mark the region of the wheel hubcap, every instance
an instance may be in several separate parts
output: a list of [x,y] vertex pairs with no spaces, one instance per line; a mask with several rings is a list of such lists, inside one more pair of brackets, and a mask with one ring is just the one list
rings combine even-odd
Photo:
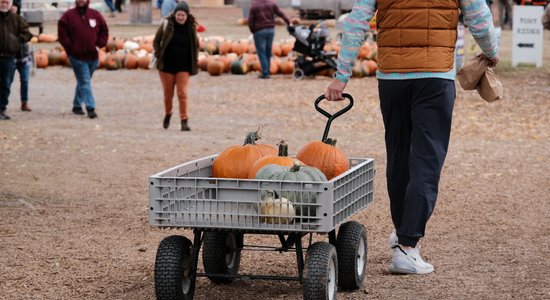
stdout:
[[330,300],[334,300],[335,299],[336,281],[336,267],[334,262],[331,258],[328,273],[328,282],[327,287],[328,293],[328,297]]
[[357,273],[358,275],[362,275],[364,271],[365,262],[366,258],[366,254],[365,241],[363,237],[361,237],[359,241],[359,246],[357,252]]
[[182,288],[183,294],[188,294],[189,291],[191,286],[191,281],[189,277],[182,277]]
[[227,234],[226,237],[226,256],[225,254],[226,266],[229,268],[233,268],[235,264],[236,256],[236,247],[237,249],[236,240],[234,234]]

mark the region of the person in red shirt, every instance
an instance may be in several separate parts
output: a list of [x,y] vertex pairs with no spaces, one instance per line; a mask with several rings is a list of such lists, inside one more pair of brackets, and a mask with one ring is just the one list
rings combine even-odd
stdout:
[[92,76],[99,63],[98,58],[98,49],[106,45],[108,38],[108,27],[101,13],[89,7],[89,0],[75,0],[76,7],[70,9],[63,14],[58,22],[58,35],[59,41],[64,48],[69,57],[77,82],[73,104],[72,112],[78,115],[85,115],[81,105],[84,103],[89,118],[96,118],[97,114],[95,111],[95,101],[92,89],[91,82]]
[[262,73],[258,78],[266,79],[270,77],[270,62],[272,51],[272,45],[275,33],[275,15],[281,17],[289,26],[291,22],[288,17],[282,12],[277,4],[272,0],[254,0],[249,11],[248,24],[250,30],[253,34],[254,41],[261,67]]

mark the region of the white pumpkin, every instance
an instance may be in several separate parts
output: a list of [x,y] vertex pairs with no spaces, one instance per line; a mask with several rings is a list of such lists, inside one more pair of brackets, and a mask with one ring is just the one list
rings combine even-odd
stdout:
[[295,209],[293,204],[289,200],[285,198],[275,199],[270,197],[260,202],[261,223],[278,224],[287,224],[291,223],[296,215]]

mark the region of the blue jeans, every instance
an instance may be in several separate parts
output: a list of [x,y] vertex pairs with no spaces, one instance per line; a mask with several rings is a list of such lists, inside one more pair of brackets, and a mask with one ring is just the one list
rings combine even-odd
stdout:
[[87,110],[95,109],[95,102],[91,85],[92,76],[94,72],[98,66],[98,60],[80,60],[70,56],[70,62],[76,77],[77,82],[73,104],[73,107],[77,108],[81,108],[83,101],[85,105]]
[[24,102],[28,101],[28,94],[31,64],[29,63],[16,63],[11,78],[11,82],[13,83],[15,75],[15,71],[17,70],[19,74],[20,82],[20,98],[22,102]]
[[260,63],[262,71],[262,76],[270,76],[270,61],[272,54],[272,45],[275,33],[274,28],[266,28],[258,31],[253,34],[254,42]]
[[1,57],[0,60],[0,111],[5,110],[8,104],[8,100],[10,92],[12,74],[13,74],[15,66],[15,57]]
[[114,12],[115,10],[115,8],[113,4],[112,0],[105,0],[106,5],[107,5],[111,12]]

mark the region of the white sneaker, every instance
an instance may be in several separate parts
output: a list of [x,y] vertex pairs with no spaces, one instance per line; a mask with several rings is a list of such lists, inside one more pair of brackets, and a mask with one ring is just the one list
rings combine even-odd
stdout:
[[419,253],[418,247],[410,250],[403,250],[401,245],[395,245],[393,249],[392,263],[389,268],[389,272],[400,274],[428,274],[433,272],[434,268],[431,264],[424,262]]

